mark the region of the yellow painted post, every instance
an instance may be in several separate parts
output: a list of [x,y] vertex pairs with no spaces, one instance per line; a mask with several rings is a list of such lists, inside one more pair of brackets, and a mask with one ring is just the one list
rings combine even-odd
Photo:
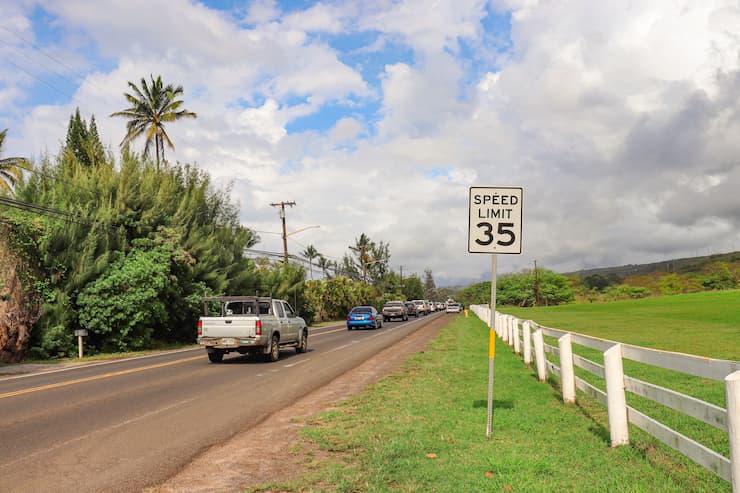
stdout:
[[495,331],[491,330],[489,332],[489,357],[492,361],[495,357],[495,348],[496,338]]

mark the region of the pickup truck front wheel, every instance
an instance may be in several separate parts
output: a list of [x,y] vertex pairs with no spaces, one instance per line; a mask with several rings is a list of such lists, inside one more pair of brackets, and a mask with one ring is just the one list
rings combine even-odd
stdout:
[[208,352],[208,357],[211,363],[218,363],[222,362],[224,354],[222,351],[215,350],[212,352]]
[[271,344],[270,351],[267,356],[267,360],[270,362],[276,362],[279,358],[279,338],[277,335],[273,335]]

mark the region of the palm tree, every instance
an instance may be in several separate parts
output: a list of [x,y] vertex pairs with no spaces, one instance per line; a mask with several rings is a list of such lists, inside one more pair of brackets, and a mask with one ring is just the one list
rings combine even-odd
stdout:
[[[23,170],[28,170],[32,167],[27,159],[19,157],[10,157],[8,158],[0,159],[0,193],[5,194],[12,194],[14,185],[21,178]],[[0,151],[1,153],[3,143],[8,130],[7,128],[0,133]]]
[[322,255],[319,255],[318,260],[318,265],[322,270],[324,277],[331,277],[328,270],[332,268],[332,262]]
[[194,118],[198,116],[194,113],[181,108],[183,101],[178,99],[183,93],[183,86],[174,87],[170,84],[164,86],[160,75],[156,79],[150,74],[151,83],[147,84],[146,78],[141,78],[141,89],[129,80],[128,84],[133,93],[123,93],[132,107],[111,114],[111,116],[121,116],[129,119],[127,126],[127,133],[121,143],[122,148],[143,134],[145,134],[145,141],[144,156],[147,156],[153,140],[155,145],[157,165],[159,168],[160,158],[164,161],[164,142],[174,151],[174,146],[164,128],[164,123],[178,120],[182,118]]
[[301,254],[309,261],[310,273],[311,279],[313,279],[312,271],[313,259],[320,256],[319,252],[317,250],[313,245],[309,245]]

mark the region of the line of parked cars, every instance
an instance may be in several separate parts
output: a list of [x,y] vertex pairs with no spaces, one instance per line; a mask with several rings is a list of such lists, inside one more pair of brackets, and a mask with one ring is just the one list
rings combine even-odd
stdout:
[[427,300],[414,300],[405,302],[398,300],[393,300],[385,303],[381,311],[372,306],[358,306],[353,308],[347,316],[347,329],[352,330],[358,328],[369,328],[378,329],[382,327],[383,320],[390,320],[397,319],[403,321],[407,321],[410,316],[416,317],[424,316],[437,311],[444,311],[447,313],[458,313],[462,311],[462,305],[456,302],[450,301],[444,303]]

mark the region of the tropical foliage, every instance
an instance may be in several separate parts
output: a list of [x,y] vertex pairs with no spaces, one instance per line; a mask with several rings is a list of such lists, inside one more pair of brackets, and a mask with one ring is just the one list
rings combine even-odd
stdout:
[[[356,238],[342,264],[325,259],[312,244],[302,253],[312,264],[316,258],[324,279],[306,282],[306,271],[303,266],[246,257],[244,253],[258,241],[257,236],[240,222],[238,206],[231,201],[231,188],[215,189],[207,173],[192,165],[159,165],[164,158],[164,145],[173,146],[164,129],[164,123],[196,115],[181,108],[182,87],[165,86],[159,76],[149,82],[142,78],[140,88],[129,82],[132,93],[126,95],[131,107],[113,115],[130,118],[119,161],[103,148],[93,115],[88,123],[77,110],[70,118],[65,141],[56,158],[43,157],[26,177],[20,171],[30,165],[20,157],[3,160],[0,173],[6,194],[14,190],[17,200],[36,206],[33,213],[22,209],[3,210],[0,219],[3,232],[0,247],[0,312],[12,310],[15,326],[0,326],[0,360],[16,361],[30,354],[37,358],[65,357],[75,352],[74,330],[87,328],[86,353],[149,348],[161,343],[193,342],[203,295],[232,294],[270,295],[290,301],[307,320],[343,317],[352,306],[365,303],[381,307],[384,300],[424,298],[425,286],[417,275],[402,277],[390,269],[390,245],[373,241],[365,233]],[[147,139],[142,156],[132,152],[128,144],[141,135]],[[153,141],[157,160],[147,158]],[[424,282],[434,285],[430,270]]]
[[[13,187],[22,175],[22,171],[30,168],[30,164],[27,159],[19,157],[9,157],[0,159],[0,193],[5,195],[12,194]],[[0,130],[0,156],[2,151],[2,148],[8,129]]]
[[[503,275],[497,278],[496,305],[537,306],[556,305],[575,301],[574,293],[568,278],[565,276],[546,269],[538,269],[537,271],[529,270],[520,273]],[[471,285],[463,290],[457,295],[458,300],[467,305],[472,304],[490,304],[491,286],[491,281]]]
[[[71,350],[71,332],[78,328],[94,328],[96,334],[87,340],[93,349],[143,347],[154,339],[165,341],[193,340],[193,323],[198,313],[200,297],[205,293],[252,292],[261,288],[253,262],[244,256],[244,249],[253,245],[257,237],[239,223],[237,207],[229,200],[228,190],[214,190],[207,174],[192,166],[171,166],[163,170],[133,154],[124,153],[118,170],[108,161],[92,167],[80,163],[73,152],[61,153],[56,163],[45,158],[37,172],[16,186],[18,199],[74,214],[66,220],[48,217],[39,218],[41,229],[38,239],[44,300],[43,316],[35,328],[31,341],[39,357],[66,354]],[[135,332],[129,329],[136,321],[133,312],[148,313]],[[128,321],[102,320],[116,310],[122,316],[129,316]],[[170,256],[167,262],[162,260],[166,251]]]
[[151,74],[149,84],[143,76],[139,87],[131,82],[127,82],[132,93],[123,93],[131,107],[114,113],[110,116],[119,116],[128,119],[126,135],[121,143],[121,147],[126,147],[143,134],[145,138],[144,157],[148,156],[152,142],[154,143],[157,166],[164,160],[164,148],[165,142],[170,149],[174,149],[174,145],[166,132],[165,123],[176,121],[183,118],[195,118],[197,114],[181,108],[184,101],[178,98],[182,96],[184,91],[182,86],[164,85],[160,75],[155,79]]

